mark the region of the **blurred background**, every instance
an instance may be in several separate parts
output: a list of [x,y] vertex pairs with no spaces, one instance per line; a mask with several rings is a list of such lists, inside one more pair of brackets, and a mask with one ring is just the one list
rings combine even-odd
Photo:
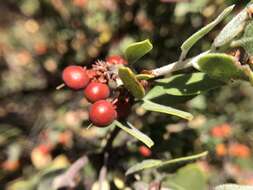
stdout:
[[[46,170],[68,166],[84,154],[88,157],[89,161],[82,170],[77,180],[77,187],[72,189],[97,189],[95,184],[104,161],[100,150],[110,129],[88,128],[87,113],[88,102],[83,98],[82,92],[75,92],[65,88],[58,91],[54,88],[62,83],[61,72],[67,65],[76,64],[88,67],[98,59],[104,59],[107,55],[117,54],[122,55],[125,47],[132,42],[149,38],[155,47],[150,53],[139,61],[136,70],[155,68],[177,60],[180,54],[180,44],[194,32],[215,18],[226,7],[232,4],[236,4],[234,14],[242,9],[249,1],[227,0],[45,0],[1,0],[0,5],[0,164],[0,189],[16,190],[51,189],[48,181],[41,180],[42,173]],[[165,104],[186,110],[194,114],[195,119],[188,123],[180,119],[160,114],[149,113],[137,107],[133,107],[133,114],[128,118],[132,123],[152,138],[156,144],[151,150],[146,150],[141,144],[121,131],[113,145],[112,154],[109,158],[107,179],[110,189],[137,189],[136,183],[142,182],[144,186],[157,178],[157,174],[151,171],[132,177],[125,177],[124,172],[132,165],[146,158],[169,159],[193,154],[209,149],[209,157],[187,167],[200,174],[194,180],[201,183],[196,186],[195,190],[207,189],[226,182],[231,182],[253,185],[253,162],[252,158],[253,136],[253,89],[248,83],[238,82],[203,95],[181,99],[172,96]],[[212,41],[222,27],[234,15],[232,15],[194,47],[189,55],[195,55],[209,48]],[[172,179],[179,183],[180,178],[170,174],[177,173],[182,164],[168,168],[160,173],[166,174],[164,187],[169,187]],[[168,173],[169,179],[165,181]],[[190,68],[187,72],[193,72]]]

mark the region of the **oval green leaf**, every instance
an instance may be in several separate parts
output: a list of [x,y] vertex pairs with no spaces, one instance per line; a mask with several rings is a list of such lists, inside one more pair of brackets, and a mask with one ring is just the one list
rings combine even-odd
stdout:
[[144,161],[133,166],[127,170],[126,175],[127,175],[144,170],[145,169],[158,168],[165,167],[171,164],[182,162],[191,161],[205,156],[209,153],[207,151],[194,155],[188,156],[174,159],[165,161],[159,160],[154,160],[152,159],[148,160],[144,160]]
[[130,175],[130,174],[138,172],[146,169],[155,168],[159,166],[162,162],[163,161],[159,160],[149,159],[150,160],[145,160],[140,163],[137,164],[133,166],[126,171],[126,175]]
[[149,39],[146,39],[146,40],[138,42],[133,43],[128,46],[125,51],[125,56],[130,64],[135,62],[146,54],[150,51],[152,50],[153,46]]
[[134,97],[138,99],[142,99],[144,97],[145,93],[145,91],[143,87],[139,82],[132,71],[132,70],[126,67],[120,67],[118,73],[118,74],[124,85],[130,92]]
[[227,82],[232,79],[243,79],[247,80],[248,79],[246,75],[244,73],[242,69],[240,64],[237,63],[233,57],[226,54],[216,53],[211,53],[213,54],[208,54],[200,58],[197,63],[199,70],[203,72],[208,74],[211,78],[222,81]]
[[[246,24],[249,17],[247,9],[249,8],[247,7],[244,9],[237,15],[226,25],[215,39],[213,43],[213,46],[217,48],[227,44],[237,37],[244,29]],[[251,6],[253,5],[249,5],[247,6]]]
[[192,47],[195,44],[202,38],[207,34],[216,26],[225,18],[227,17],[229,13],[233,10],[234,6],[235,5],[232,5],[224,10],[216,19],[204,27],[202,28],[191,36],[183,43],[181,47],[182,53],[185,57],[188,52]]
[[119,127],[120,128],[135,138],[142,142],[147,146],[150,148],[151,147],[155,144],[154,143],[152,139],[137,129],[132,125],[130,123],[126,123],[129,125],[127,126],[124,125],[118,121],[114,121],[115,126]]
[[162,113],[173,115],[180,117],[184,119],[191,120],[193,119],[193,115],[187,112],[182,111],[171,107],[162,105],[152,102],[148,100],[144,100],[143,104],[141,105],[145,110],[157,112]]
[[240,46],[244,48],[244,50],[249,54],[247,55],[253,56],[253,23],[252,21],[248,23],[245,29],[245,31],[242,37],[238,40],[232,42],[231,45],[232,46]]

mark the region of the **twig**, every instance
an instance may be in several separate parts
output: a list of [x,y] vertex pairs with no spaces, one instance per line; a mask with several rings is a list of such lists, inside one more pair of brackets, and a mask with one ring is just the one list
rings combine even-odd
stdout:
[[112,131],[106,138],[106,143],[103,149],[103,153],[105,154],[110,152],[112,147],[112,144],[114,140],[120,131],[121,130],[117,127],[115,127]]
[[53,188],[56,189],[62,188],[66,187],[73,188],[76,186],[75,178],[78,174],[79,172],[84,166],[88,161],[88,158],[85,156],[83,156],[73,163],[67,171],[61,175],[55,178],[53,182]]
[[107,168],[105,164],[103,167],[102,165],[102,167],[99,174],[99,190],[103,190],[103,186],[106,178],[107,172]]
[[151,71],[154,76],[155,74],[155,77],[162,76],[170,73],[176,71],[193,66],[198,60],[198,59],[207,54],[211,51],[209,50],[208,50],[192,58],[190,58],[181,62],[180,65],[178,61],[159,68],[155,69]]

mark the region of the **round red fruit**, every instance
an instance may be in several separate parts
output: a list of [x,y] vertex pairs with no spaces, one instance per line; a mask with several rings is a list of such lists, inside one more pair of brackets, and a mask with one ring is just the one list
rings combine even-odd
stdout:
[[91,82],[91,84],[90,82],[86,88],[85,87],[84,93],[85,97],[89,100],[87,101],[93,102],[97,102],[95,101],[102,100],[108,98],[110,94],[110,90],[108,86],[108,85],[102,83],[96,82]]
[[77,90],[81,89],[85,87],[86,87],[90,80],[87,74],[85,69],[80,66],[69,66],[65,68],[62,74],[62,78],[65,84],[70,88]]
[[89,110],[89,118],[91,122],[95,125],[99,127],[104,127],[110,125],[117,117],[117,113],[112,103],[108,101],[104,100],[100,100],[91,105],[91,106]]
[[150,149],[145,146],[140,146],[139,149],[140,154],[145,157],[147,157],[151,156],[152,153]]
[[125,65],[129,64],[128,63],[125,59],[118,55],[110,55],[112,56],[108,56],[106,59],[107,62],[113,64],[117,65],[118,64]]

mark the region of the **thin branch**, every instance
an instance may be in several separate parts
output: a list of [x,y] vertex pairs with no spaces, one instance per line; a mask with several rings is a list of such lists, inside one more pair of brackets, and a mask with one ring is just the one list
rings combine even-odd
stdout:
[[192,58],[186,59],[188,60],[182,61],[179,65],[179,62],[174,62],[162,67],[155,69],[151,71],[154,76],[155,74],[155,77],[162,76],[170,73],[176,71],[180,70],[193,66],[197,62],[199,58],[209,53],[211,51],[209,50],[208,50]]
[[54,179],[53,184],[53,188],[56,189],[67,187],[72,188],[74,188],[76,185],[75,179],[79,172],[84,166],[88,161],[88,158],[86,156],[82,156],[82,157],[78,159],[78,160],[74,162],[66,172],[59,176]]
[[99,190],[103,190],[103,186],[106,179],[107,172],[107,168],[105,164],[103,167],[102,165],[102,167],[99,174]]
[[114,140],[120,131],[121,130],[117,127],[116,126],[106,138],[106,143],[103,149],[104,154],[110,152],[112,147],[112,144]]

